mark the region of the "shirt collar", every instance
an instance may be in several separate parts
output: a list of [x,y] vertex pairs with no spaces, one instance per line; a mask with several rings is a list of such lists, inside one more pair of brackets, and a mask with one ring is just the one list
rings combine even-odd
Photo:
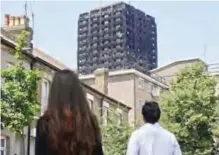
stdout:
[[161,127],[159,123],[158,122],[153,125],[156,127]]
[[143,126],[153,126],[159,128],[162,126],[158,123],[160,122],[158,122],[154,124],[148,123],[147,123]]

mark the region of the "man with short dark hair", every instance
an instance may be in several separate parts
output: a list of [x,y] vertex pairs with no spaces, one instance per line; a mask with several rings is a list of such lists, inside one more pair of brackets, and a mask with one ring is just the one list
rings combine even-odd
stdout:
[[158,122],[160,118],[161,112],[158,103],[154,102],[146,102],[142,108],[142,114],[144,119],[145,125],[133,132],[133,133],[129,141],[127,153],[127,155],[182,155],[182,153],[179,145],[174,135],[160,126]]

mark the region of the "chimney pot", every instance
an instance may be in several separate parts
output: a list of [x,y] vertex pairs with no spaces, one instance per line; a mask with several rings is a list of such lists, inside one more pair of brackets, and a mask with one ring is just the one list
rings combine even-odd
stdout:
[[14,26],[14,16],[10,16],[9,19],[9,26]]
[[9,14],[5,14],[5,26],[8,26],[9,24],[9,19],[10,15]]
[[25,20],[23,15],[22,17],[21,15],[20,21],[20,25],[24,25],[24,20]]
[[16,16],[14,20],[15,20],[14,23],[15,26],[19,25],[19,17]]
[[18,23],[20,26],[20,19],[21,19],[19,15],[18,19]]
[[24,15],[25,16],[21,16],[20,21],[20,25],[24,25],[29,27],[29,18]]

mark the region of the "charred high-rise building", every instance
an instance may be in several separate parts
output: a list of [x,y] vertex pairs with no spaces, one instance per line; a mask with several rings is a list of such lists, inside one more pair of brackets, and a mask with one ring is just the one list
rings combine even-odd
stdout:
[[157,33],[155,20],[152,16],[148,15],[132,6],[122,2],[90,11],[79,15],[78,26],[78,49],[77,53],[78,67],[78,72],[81,74],[90,74],[94,72],[97,68],[108,68],[110,72],[112,70],[129,69],[133,68],[137,70],[147,74],[148,71],[157,67]]

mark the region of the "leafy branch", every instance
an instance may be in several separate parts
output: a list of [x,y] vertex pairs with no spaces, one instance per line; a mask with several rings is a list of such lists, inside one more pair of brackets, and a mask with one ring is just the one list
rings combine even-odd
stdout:
[[22,134],[24,127],[30,124],[34,119],[34,117],[37,113],[39,111],[40,105],[37,98],[38,94],[38,83],[41,78],[39,71],[26,69],[23,65],[25,60],[23,53],[22,53],[27,44],[27,37],[29,36],[29,32],[23,31],[18,40],[17,45],[15,49],[15,57],[17,60],[15,66],[11,67],[12,68],[1,69],[1,75],[4,82],[1,88],[1,98],[0,102],[1,110],[1,120],[4,124],[6,128],[18,134]]

